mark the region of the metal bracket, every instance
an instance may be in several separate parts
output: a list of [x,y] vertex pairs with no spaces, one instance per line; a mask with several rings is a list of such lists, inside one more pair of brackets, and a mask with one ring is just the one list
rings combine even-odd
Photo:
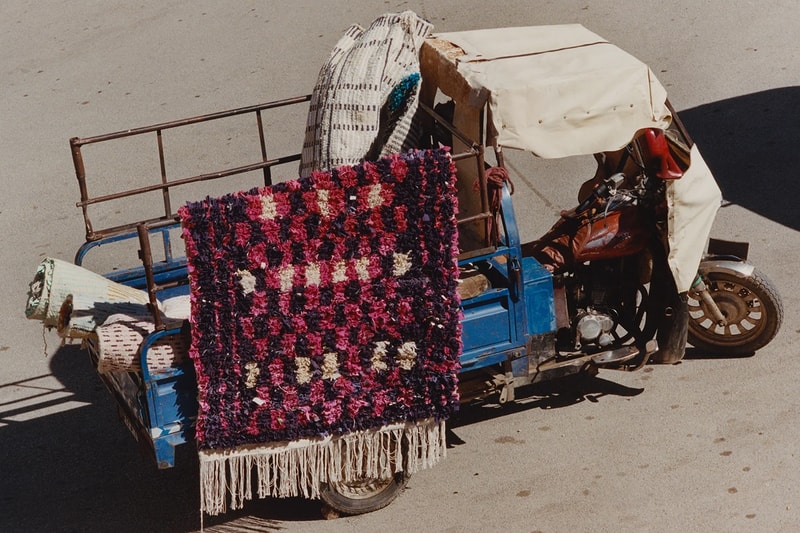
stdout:
[[504,364],[505,377],[504,384],[499,397],[499,403],[504,404],[510,401],[515,401],[514,380],[513,372],[511,366],[510,361],[506,361]]

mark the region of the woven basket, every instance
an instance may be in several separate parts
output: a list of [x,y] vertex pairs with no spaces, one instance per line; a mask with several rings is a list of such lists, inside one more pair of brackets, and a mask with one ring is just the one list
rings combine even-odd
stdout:
[[[97,326],[88,343],[98,356],[97,370],[99,373],[125,371],[137,372],[141,370],[141,346],[146,336],[155,330],[151,315],[138,315],[116,314],[108,317],[103,324]],[[147,353],[147,365],[151,373],[163,372],[188,359],[189,338],[182,334],[164,336],[152,344]],[[165,325],[170,329],[181,325],[180,321],[168,320]]]

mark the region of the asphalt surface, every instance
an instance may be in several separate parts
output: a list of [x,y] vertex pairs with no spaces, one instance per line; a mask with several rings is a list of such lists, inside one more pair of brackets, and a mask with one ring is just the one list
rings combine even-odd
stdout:
[[[68,142],[71,136],[87,136],[308,93],[329,50],[351,23],[367,24],[380,13],[410,9],[429,19],[438,31],[537,24],[581,23],[647,62],[665,86],[716,175],[728,203],[721,209],[712,235],[751,242],[751,259],[773,282],[784,298],[785,318],[779,337],[753,357],[720,360],[692,350],[680,365],[649,367],[633,375],[604,371],[587,383],[564,383],[536,389],[519,406],[466,409],[452,422],[448,458],[439,465],[412,478],[406,491],[386,509],[365,516],[324,520],[318,502],[295,500],[251,501],[244,510],[204,519],[206,531],[322,531],[543,532],[800,531],[800,397],[797,384],[800,362],[795,344],[800,325],[796,260],[800,244],[800,211],[797,206],[800,130],[797,120],[800,103],[800,3],[788,0],[751,2],[603,1],[363,1],[319,2],[105,1],[7,1],[0,8],[0,273],[0,531],[171,531],[199,530],[197,461],[188,450],[173,470],[158,471],[117,418],[116,408],[79,346],[60,346],[58,337],[23,317],[28,285],[43,256],[70,260],[85,236]],[[571,206],[582,163],[537,163],[523,153],[511,156],[522,230],[532,238],[547,229],[560,210]],[[233,156],[199,136],[176,146],[173,164],[190,166]],[[300,113],[268,127],[279,148],[297,149],[305,117]],[[136,185],[109,173],[97,185],[109,190]],[[122,205],[114,212],[100,212],[102,222],[146,205]],[[115,163],[143,164],[138,152],[113,155]]]

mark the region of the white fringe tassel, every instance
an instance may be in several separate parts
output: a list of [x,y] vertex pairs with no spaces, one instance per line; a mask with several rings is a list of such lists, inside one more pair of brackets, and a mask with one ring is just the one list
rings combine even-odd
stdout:
[[387,425],[379,429],[355,432],[344,435],[315,439],[303,439],[289,442],[252,445],[226,450],[199,450],[201,511],[210,515],[225,513],[228,494],[231,509],[238,509],[253,496],[253,469],[259,498],[274,497],[289,497],[320,498],[320,483],[333,482],[352,482],[365,478],[386,478],[404,470],[411,474],[419,470],[432,467],[446,456],[445,422],[431,418],[416,422]]

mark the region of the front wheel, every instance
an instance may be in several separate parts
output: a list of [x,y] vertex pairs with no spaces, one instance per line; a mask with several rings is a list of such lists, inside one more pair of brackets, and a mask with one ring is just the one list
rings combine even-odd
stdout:
[[725,318],[725,324],[720,324],[715,320],[711,311],[701,299],[689,291],[688,306],[689,318],[688,341],[697,348],[714,354],[725,355],[742,355],[751,354],[769,343],[777,333],[783,320],[783,306],[778,292],[767,278],[755,268],[749,276],[739,275],[727,271],[715,270],[707,271],[703,277],[710,295]]
[[332,508],[341,513],[349,515],[355,515],[367,513],[380,509],[388,505],[402,492],[410,477],[410,473],[400,472],[389,478],[385,479],[365,479],[349,483],[341,482],[332,482],[324,484],[321,488],[321,498]]

